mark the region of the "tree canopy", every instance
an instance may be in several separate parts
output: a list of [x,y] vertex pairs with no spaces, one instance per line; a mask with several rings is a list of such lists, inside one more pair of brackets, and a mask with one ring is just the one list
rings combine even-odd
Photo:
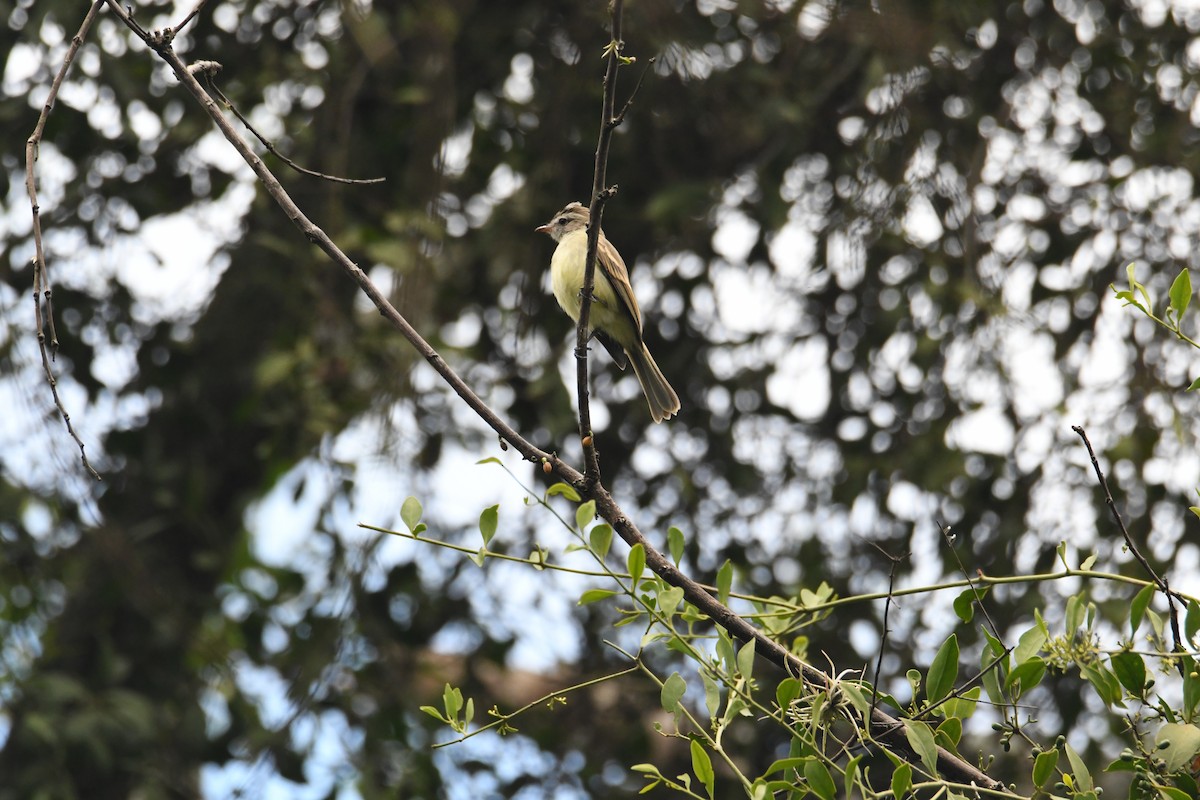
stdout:
[[[1086,428],[1125,519],[1153,565],[1182,593],[1198,594],[1197,504],[1197,351],[1115,297],[1134,274],[1160,312],[1181,269],[1198,267],[1199,12],[1184,2],[637,0],[625,10],[618,103],[638,90],[612,142],[603,228],[628,262],[652,351],[683,402],[674,421],[652,425],[635,380],[593,347],[592,414],[604,478],[640,527],[665,550],[670,526],[683,532],[680,564],[709,584],[728,561],[737,591],[759,597],[881,597],[836,605],[785,637],[815,665],[860,670],[901,700],[958,623],[952,590],[883,600],[893,591],[984,575],[1028,577],[988,593],[987,613],[1014,639],[1036,614],[1061,628],[1084,581],[1027,578],[1095,555],[1094,568],[1146,579],[1110,517],[1075,425]],[[607,605],[576,603],[588,579],[488,559],[482,569],[460,553],[359,527],[404,528],[404,498],[420,497],[428,536],[475,551],[483,510],[498,503],[497,550],[566,556],[567,536],[538,498],[555,479],[513,455],[281,212],[167,68],[103,4],[60,90],[37,153],[37,187],[59,348],[52,366],[66,409],[103,481],[91,480],[57,414],[34,336],[31,206],[25,195],[25,146],[87,5],[46,0],[12,6],[0,34],[5,213],[0,224],[0,385],[6,408],[0,444],[0,797],[255,796],[284,785],[300,797],[633,797],[643,782],[628,766],[655,759],[665,774],[692,768],[688,748],[655,733],[660,687],[629,675],[520,716],[516,732],[433,750],[446,732],[420,705],[441,707],[445,683],[506,710],[627,665],[607,641],[638,648]],[[569,200],[589,201],[609,21],[607,3],[470,2],[350,3],[241,1],[204,5],[173,43],[185,61],[218,61],[214,84],[279,153],[317,173],[385,183],[347,184],[301,175],[261,150],[296,202],[387,293],[404,316],[511,426],[542,448],[578,464],[572,324],[547,290],[551,243],[532,231]],[[1100,773],[1124,721],[1095,703],[1079,673],[1062,669],[1027,696],[1038,738],[1065,735]],[[1096,635],[1125,636],[1136,587],[1100,580],[1085,586],[1100,615]],[[788,742],[749,726],[728,745],[760,768],[787,754]],[[145,2],[135,17],[148,30],[179,24],[189,9]],[[1007,784],[1028,772],[1025,751],[1001,754],[990,773]],[[958,628],[963,663],[978,667],[982,633]]]

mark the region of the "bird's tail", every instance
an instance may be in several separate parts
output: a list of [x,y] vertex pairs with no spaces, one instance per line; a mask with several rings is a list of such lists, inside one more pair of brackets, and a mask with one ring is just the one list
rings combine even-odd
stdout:
[[667,381],[644,343],[639,342],[638,347],[628,352],[629,359],[646,398],[652,418],[657,423],[674,416],[680,409],[679,398]]

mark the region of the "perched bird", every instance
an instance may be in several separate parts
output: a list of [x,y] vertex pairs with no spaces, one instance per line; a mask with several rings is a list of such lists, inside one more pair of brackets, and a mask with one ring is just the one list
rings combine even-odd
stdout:
[[[675,415],[680,409],[680,400],[663,375],[643,340],[640,310],[631,285],[626,266],[618,252],[601,231],[599,235],[593,297],[589,313],[590,335],[600,341],[621,369],[630,363],[645,395],[653,421],[660,422]],[[579,319],[587,249],[587,234],[590,218],[590,210],[578,202],[572,202],[555,215],[553,219],[534,230],[547,234],[558,243],[551,261],[551,283],[556,300],[574,321]]]

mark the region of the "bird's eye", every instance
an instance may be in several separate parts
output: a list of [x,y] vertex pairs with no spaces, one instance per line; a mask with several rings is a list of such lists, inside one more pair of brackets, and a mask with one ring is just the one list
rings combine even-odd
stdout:
[[561,217],[557,220],[557,224],[561,225],[565,225],[568,219],[564,216],[565,217]]

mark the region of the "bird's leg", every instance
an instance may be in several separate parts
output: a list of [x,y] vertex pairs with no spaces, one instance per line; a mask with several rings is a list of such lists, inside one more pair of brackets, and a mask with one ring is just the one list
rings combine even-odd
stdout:
[[[592,304],[603,306],[607,305],[592,291],[590,300]],[[582,286],[578,293],[581,303],[585,296],[584,290]]]

